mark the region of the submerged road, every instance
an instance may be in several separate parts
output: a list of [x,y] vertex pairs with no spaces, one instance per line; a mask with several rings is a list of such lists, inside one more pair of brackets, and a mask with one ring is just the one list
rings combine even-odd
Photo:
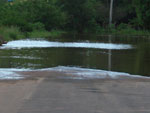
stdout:
[[[48,76],[50,75],[47,71],[47,76],[35,78],[34,77],[26,80],[17,81],[11,82],[5,81],[1,82],[0,91],[0,99],[3,101],[0,101],[0,113],[150,113],[150,80],[142,79],[127,79],[117,80],[109,79],[77,80]],[[59,73],[51,73],[54,74],[61,74]],[[33,73],[36,75],[37,73]]]

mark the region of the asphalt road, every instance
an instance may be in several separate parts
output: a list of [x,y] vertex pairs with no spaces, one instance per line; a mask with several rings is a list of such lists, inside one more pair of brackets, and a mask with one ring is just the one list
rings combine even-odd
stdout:
[[103,79],[95,80],[77,80],[69,79],[57,78],[45,77],[44,79],[37,87],[30,98],[25,101],[17,112],[18,113],[150,113],[150,80],[133,79],[129,80],[130,79],[120,80]]

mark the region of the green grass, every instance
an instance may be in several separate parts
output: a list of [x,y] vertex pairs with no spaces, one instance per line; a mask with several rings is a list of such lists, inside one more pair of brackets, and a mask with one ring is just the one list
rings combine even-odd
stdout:
[[142,30],[128,29],[124,29],[120,30],[116,30],[113,32],[112,33],[112,34],[117,35],[126,35],[139,36],[150,36],[150,31]]
[[[49,31],[43,30],[35,30],[31,32],[26,33],[19,31],[21,30],[17,27],[11,26],[13,27],[1,26],[0,29],[0,36],[2,36],[5,41],[16,40],[26,38],[50,38],[48,37],[52,38],[59,37],[64,33],[68,33],[67,32],[56,30]],[[136,30],[131,28],[117,29],[118,28],[114,29],[107,29],[101,28],[98,33],[94,34],[97,35],[114,35],[131,36],[150,36],[150,31],[142,30]]]
[[115,28],[111,29],[105,29],[103,28],[99,30],[100,31],[95,34],[102,35],[118,35],[133,36],[150,36],[150,31],[146,30],[136,30],[132,28],[119,29]]
[[40,31],[34,30],[36,31],[29,32],[28,35],[29,38],[44,38],[53,37],[53,38],[61,36],[62,33],[64,33],[64,31],[53,30],[49,32],[49,31],[44,30]]
[[61,36],[62,33],[65,33],[62,31],[55,30],[49,31],[51,32],[45,30],[41,30],[37,31],[37,30],[31,32],[25,33],[20,31],[18,27],[13,27],[15,26],[10,27],[2,26],[0,28],[0,36],[2,36],[5,41],[16,40],[26,38],[44,38],[53,37],[53,38]]
[[4,39],[5,41],[14,40],[25,38],[24,34],[20,31],[18,27],[12,27],[14,26],[10,27],[2,26],[0,28],[0,34]]

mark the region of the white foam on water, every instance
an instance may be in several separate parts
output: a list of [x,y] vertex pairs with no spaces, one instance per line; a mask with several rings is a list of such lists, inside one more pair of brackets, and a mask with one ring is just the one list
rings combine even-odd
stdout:
[[93,69],[83,68],[75,67],[71,67],[59,66],[57,67],[45,69],[40,69],[43,70],[50,70],[54,71],[53,70],[55,71],[62,72],[68,75],[73,75],[73,77],[69,77],[69,78],[76,79],[100,79],[109,78],[113,79],[124,78],[148,78],[150,77],[146,77],[138,75],[132,75],[128,73],[120,72],[107,71],[103,70]]
[[11,49],[15,49],[28,48],[45,48],[49,47],[64,48],[88,48],[103,49],[113,49],[117,50],[124,49],[132,49],[133,47],[132,45],[128,44],[121,44],[105,43],[97,43],[81,42],[53,42],[42,40],[17,40],[15,41],[11,41],[6,44],[2,44],[4,45],[0,48],[3,49],[7,48]]
[[[36,71],[47,71],[52,72],[54,71],[64,73],[68,76],[64,76],[63,74],[63,78],[76,79],[103,79],[108,78],[115,79],[134,78],[145,78],[150,79],[150,77],[146,77],[138,75],[132,75],[128,73],[120,72],[107,71],[103,70],[91,69],[85,68],[71,67],[60,66],[52,68],[38,69],[33,70],[31,69],[20,69],[6,68],[8,69],[2,68],[0,70],[0,80],[7,80],[7,79],[11,80],[15,79],[13,80],[22,79],[26,77],[22,75],[17,72],[31,71],[29,72]],[[44,77],[44,72],[43,75]]]
[[35,59],[33,60],[39,59],[43,59],[39,57],[24,56],[0,56],[0,58],[8,58],[21,59],[32,59],[30,60]]
[[5,69],[7,68],[1,68],[0,71],[0,80],[16,80],[25,78],[21,75],[16,73],[16,72],[20,72],[19,71],[21,72],[22,71],[29,71],[29,69],[19,69],[9,68]]
[[[42,59],[38,57],[25,56],[11,56],[8,58],[12,58],[21,59],[19,58],[24,59],[35,59],[33,60],[38,59]],[[6,58],[6,57],[5,56],[5,58]]]

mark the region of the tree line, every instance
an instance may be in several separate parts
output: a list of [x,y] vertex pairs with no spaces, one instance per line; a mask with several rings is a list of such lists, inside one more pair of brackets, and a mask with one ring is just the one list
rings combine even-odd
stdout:
[[[80,33],[87,32],[98,32],[102,29],[106,29],[108,28],[109,18],[109,14],[110,0],[15,0],[11,3],[5,0],[0,0],[0,26],[15,26],[19,27],[20,30],[24,32],[30,32],[34,30],[40,30],[44,29],[48,31],[60,29],[60,30],[71,31],[75,31]],[[150,28],[150,0],[116,0],[114,1],[113,12],[113,24],[112,26],[119,29],[132,28],[140,30],[149,30]]]

